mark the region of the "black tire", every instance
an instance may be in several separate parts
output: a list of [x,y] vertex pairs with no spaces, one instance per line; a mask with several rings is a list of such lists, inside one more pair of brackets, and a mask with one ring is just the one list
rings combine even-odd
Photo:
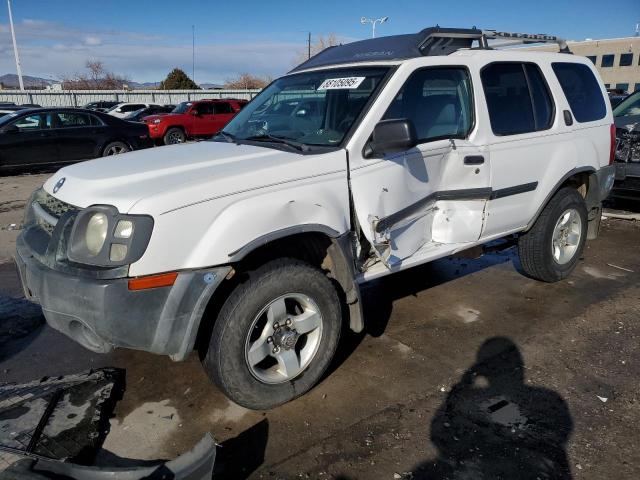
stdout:
[[[584,199],[574,188],[566,187],[558,191],[547,204],[531,229],[519,237],[518,244],[519,259],[523,269],[528,276],[546,282],[555,282],[566,278],[573,270],[582,254],[587,236],[587,211]],[[556,225],[563,214],[573,208],[578,214],[581,220],[580,237],[575,251],[567,262],[562,264],[555,260],[553,253],[553,235]]]
[[131,151],[131,148],[124,142],[118,141],[114,141],[106,145],[103,151],[103,157],[115,155]]
[[[329,365],[336,351],[341,331],[341,306],[335,287],[323,272],[305,263],[291,259],[280,259],[268,263],[248,273],[246,280],[234,289],[224,304],[215,323],[203,364],[206,371],[215,384],[232,400],[242,406],[256,410],[270,409],[287,402],[305,393],[319,381]],[[275,299],[294,292],[305,295],[313,300],[321,313],[322,331],[315,354],[306,368],[294,378],[276,384],[266,383],[260,380],[251,372],[245,352],[247,340],[252,333],[253,321],[263,308]]]
[[175,144],[184,143],[186,139],[186,135],[182,129],[177,127],[173,127],[168,129],[163,138],[164,145],[170,145]]

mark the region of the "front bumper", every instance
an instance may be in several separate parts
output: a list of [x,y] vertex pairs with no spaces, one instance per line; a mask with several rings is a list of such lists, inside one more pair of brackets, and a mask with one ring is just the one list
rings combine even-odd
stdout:
[[611,196],[619,198],[625,198],[640,199],[640,163],[634,162],[617,162],[615,165],[615,181]]
[[132,348],[170,356],[174,361],[184,360],[193,349],[199,324],[207,304],[213,293],[228,273],[232,267],[221,267],[180,272],[173,286],[132,291],[128,289],[128,278],[103,279],[80,276],[57,270],[40,262],[33,253],[21,234],[18,238],[16,261],[26,297],[40,304],[48,324],[94,352],[105,353],[116,347]]

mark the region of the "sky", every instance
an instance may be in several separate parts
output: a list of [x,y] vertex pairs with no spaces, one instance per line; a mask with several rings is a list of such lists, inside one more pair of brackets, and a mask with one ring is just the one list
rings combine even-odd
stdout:
[[[634,36],[635,24],[640,21],[640,0],[621,0],[612,4],[599,0],[538,0],[534,2],[485,0],[465,1],[394,0],[341,1],[275,0],[232,2],[181,0],[128,0],[12,0],[14,21],[21,59],[23,74],[56,80],[83,71],[86,60],[101,60],[109,70],[138,82],[161,81],[172,68],[183,68],[190,76],[192,69],[192,25],[195,26],[195,81],[220,83],[243,72],[275,77],[285,73],[295,65],[295,57],[306,49],[307,31],[313,36],[334,33],[345,42],[367,38],[371,35],[371,27],[359,24],[362,16],[374,18],[389,16],[389,21],[376,29],[379,36],[415,32],[429,26],[490,28],[499,30],[554,34],[572,40]],[[5,0],[0,3],[0,74],[16,72]]]

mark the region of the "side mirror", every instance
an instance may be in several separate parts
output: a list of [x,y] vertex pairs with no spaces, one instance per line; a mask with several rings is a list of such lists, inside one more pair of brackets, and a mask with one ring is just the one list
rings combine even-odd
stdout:
[[190,115],[195,116],[200,116],[197,110],[195,109],[194,109],[190,111]]
[[19,128],[14,124],[15,125],[11,125],[2,130],[3,133],[10,134],[15,134],[20,132]]
[[382,156],[386,154],[405,151],[410,149],[417,145],[417,137],[414,125],[409,119],[392,119],[381,121],[375,126],[371,140],[365,148],[364,153],[365,158]]

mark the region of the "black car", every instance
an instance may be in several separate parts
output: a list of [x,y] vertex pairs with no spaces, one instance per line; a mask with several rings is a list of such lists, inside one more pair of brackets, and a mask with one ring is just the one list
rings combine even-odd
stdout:
[[637,91],[624,99],[613,111],[616,128],[616,151],[615,156],[616,174],[612,197],[640,200],[640,91]]
[[152,146],[147,126],[143,124],[128,122],[104,113],[82,109],[66,108],[40,108],[16,111],[0,117],[0,170],[14,167],[37,166],[72,162],[104,156],[113,155]]
[[124,117],[125,120],[130,121],[141,122],[145,116],[163,114],[172,112],[175,106],[171,105],[166,106],[152,106],[144,108],[134,111],[130,113]]
[[83,106],[82,108],[90,110],[99,111],[103,111],[105,112],[120,103],[122,103],[118,101],[98,101],[94,102],[91,102]]

